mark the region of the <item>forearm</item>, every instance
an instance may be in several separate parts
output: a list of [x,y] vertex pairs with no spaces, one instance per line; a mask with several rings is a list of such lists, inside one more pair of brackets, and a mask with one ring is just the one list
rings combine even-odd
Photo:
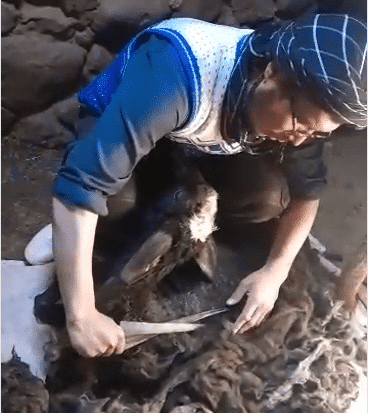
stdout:
[[290,203],[288,207],[280,219],[277,231],[271,247],[270,253],[265,266],[275,269],[284,269],[281,271],[274,271],[275,275],[279,274],[282,279],[281,283],[284,281],[291,266],[295,258],[305,241],[312,227],[318,210],[319,200],[299,200],[293,199]]
[[57,199],[53,198],[53,247],[58,281],[67,319],[71,321],[85,316],[95,310],[95,303],[92,273],[92,256],[95,232],[98,216],[90,211],[78,208],[71,208],[67,207]]
[[239,302],[245,294],[249,294],[243,310],[235,322],[233,328],[234,332],[244,332],[253,327],[259,325],[266,316],[271,311],[278,296],[280,287],[287,277],[291,266],[295,258],[306,239],[313,224],[318,209],[319,201],[317,200],[304,201],[300,200],[292,200],[280,219],[280,220],[266,264],[258,270],[248,275],[242,280],[237,288],[227,302],[228,306]]

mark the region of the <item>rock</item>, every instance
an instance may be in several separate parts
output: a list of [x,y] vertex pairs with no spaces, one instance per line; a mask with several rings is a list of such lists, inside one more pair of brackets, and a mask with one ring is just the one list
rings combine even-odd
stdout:
[[80,31],[76,32],[74,38],[76,43],[87,50],[89,50],[93,44],[94,40],[94,34],[92,30],[88,27],[83,31]]
[[61,8],[66,15],[69,16],[75,16],[80,14],[86,11],[90,11],[95,9],[98,5],[98,0],[61,0]]
[[14,5],[17,9],[20,7],[23,0],[3,0],[2,3],[10,4]]
[[11,132],[11,136],[15,137],[18,141],[29,142],[49,148],[56,148],[62,146],[71,141],[75,138],[75,134],[69,129],[61,124],[54,114],[52,108],[47,110],[24,118],[17,122],[15,126]]
[[92,127],[95,121],[95,118],[87,116],[80,117],[80,104],[76,96],[73,96],[58,102],[46,110],[24,118],[17,122],[15,126],[11,132],[11,136],[22,142],[31,142],[40,146],[51,148],[57,148],[65,145],[75,139],[75,137],[84,133]]
[[79,16],[78,17],[78,21],[84,29],[85,28],[90,27],[93,23],[97,14],[97,10],[93,10],[91,11],[87,11],[85,12]]
[[225,4],[222,7],[220,16],[216,23],[219,24],[228,26],[233,27],[239,27],[239,23],[236,20],[233,14],[233,11],[231,7]]
[[23,116],[45,109],[51,104],[73,93],[79,84],[82,70],[86,55],[86,50],[75,44],[55,40],[51,37],[30,32],[25,36],[18,35],[4,38],[2,44],[2,75],[3,79],[2,98],[3,106],[17,114]]
[[88,54],[85,65],[83,69],[83,75],[86,80],[89,81],[112,61],[113,56],[107,49],[100,45],[94,44]]
[[242,25],[250,24],[274,18],[277,8],[273,0],[231,0],[231,5],[233,9],[233,13],[236,20]]
[[91,28],[96,32],[105,32],[111,25],[115,26],[117,25],[122,26],[126,25],[136,27],[140,26],[143,23],[154,22],[169,16],[171,12],[168,2],[164,0],[151,0],[149,7],[147,7],[147,2],[144,0],[126,0],[118,2],[114,0],[100,0],[100,6],[97,11],[97,15]]
[[179,9],[182,4],[183,0],[169,0],[169,5],[170,9],[174,11],[178,9]]
[[211,6],[209,7],[207,0],[183,0],[181,5],[177,9],[173,15],[173,17],[189,17],[199,19],[210,22],[214,21],[220,16],[222,8],[222,0],[211,0]]
[[7,34],[12,30],[13,30],[17,23],[18,13],[15,8],[14,6],[8,4],[2,3],[1,4],[1,31],[2,35],[6,35]]
[[[85,114],[80,115],[80,104],[78,100],[76,95],[71,96],[71,97],[57,103],[51,107],[53,114],[58,120],[61,124],[65,126],[69,131],[73,132],[73,136],[80,136],[84,134],[94,126],[96,120],[93,116]],[[55,142],[55,138],[51,140]],[[49,148],[50,143],[48,143]]]
[[75,94],[71,97],[66,99],[59,102],[55,104],[50,108],[55,117],[64,125],[67,125],[71,129],[75,128],[75,126],[79,119],[79,109],[80,105]]
[[[71,97],[57,103],[50,108],[53,114],[60,123],[68,129],[68,131],[73,133],[73,135],[70,139],[80,135],[85,134],[88,130],[92,128],[97,119],[93,117],[88,115],[80,116],[80,104],[78,100],[76,95],[71,96]],[[69,140],[69,133],[63,137],[65,137],[66,144]],[[54,143],[57,141],[57,137],[51,139]],[[48,143],[49,148],[50,143]]]
[[127,41],[141,28],[154,23],[170,16],[172,12],[170,8],[167,0],[152,0],[148,9],[146,0],[125,0],[118,2],[111,0],[100,0],[100,5],[97,10],[91,27],[100,43],[113,52],[118,52]]
[[60,39],[66,40],[72,37],[78,24],[77,20],[71,17],[66,17],[58,7],[53,7],[49,6],[39,7],[26,3],[25,2],[21,9],[21,21],[23,28],[18,29],[22,33],[30,27],[34,30],[40,33],[51,34]]
[[15,122],[16,121],[16,117],[14,113],[7,109],[3,107],[1,109],[2,129],[2,136],[6,135],[8,133]]

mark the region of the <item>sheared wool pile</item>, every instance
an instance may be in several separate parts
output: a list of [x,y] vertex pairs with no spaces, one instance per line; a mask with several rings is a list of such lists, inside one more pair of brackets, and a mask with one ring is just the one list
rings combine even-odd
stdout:
[[[123,356],[92,360],[80,359],[66,344],[64,331],[59,332],[60,342],[46,382],[50,397],[51,411],[64,412],[73,405],[87,412],[182,413],[198,412],[281,413],[345,413],[350,403],[357,395],[359,376],[366,371],[366,340],[362,331],[340,311],[340,305],[331,301],[337,275],[321,264],[318,253],[306,244],[294,264],[289,277],[281,289],[279,298],[270,316],[260,327],[241,336],[231,334],[229,324],[236,314],[225,313],[206,322],[206,326],[196,332],[157,337],[127,352]],[[143,291],[143,284],[135,287],[135,295],[141,294],[141,305],[134,307],[135,317],[140,312],[146,321],[166,320],[221,305],[237,283],[244,265],[239,256],[255,253],[249,247],[236,254],[219,245],[219,269],[213,282],[196,276],[183,280],[180,270],[170,275],[149,291]],[[119,292],[128,297],[133,287],[127,287]],[[189,268],[195,273],[195,267],[185,267],[183,271],[188,276]],[[238,256],[238,267],[234,266],[234,256]]]

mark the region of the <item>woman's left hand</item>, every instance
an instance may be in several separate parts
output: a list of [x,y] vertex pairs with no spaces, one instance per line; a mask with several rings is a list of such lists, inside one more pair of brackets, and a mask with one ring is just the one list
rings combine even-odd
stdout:
[[280,287],[283,281],[287,278],[288,270],[282,269],[278,269],[277,275],[272,267],[265,266],[260,269],[250,274],[243,279],[227,302],[228,305],[234,305],[241,301],[245,294],[248,295],[246,303],[241,313],[234,323],[233,329],[234,333],[243,333],[251,328],[259,325],[270,312],[274,306],[275,302],[278,297]]

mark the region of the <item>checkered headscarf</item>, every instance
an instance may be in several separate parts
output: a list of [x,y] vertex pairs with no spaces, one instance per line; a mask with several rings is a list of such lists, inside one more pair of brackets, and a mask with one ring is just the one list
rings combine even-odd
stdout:
[[317,14],[289,24],[283,27],[270,26],[264,29],[256,30],[244,48],[234,68],[225,99],[227,110],[233,120],[233,124],[228,123],[227,128],[237,129],[235,123],[242,110],[246,105],[246,76],[249,72],[250,61],[263,58],[277,62],[280,67],[288,73],[306,90],[310,89],[326,107],[339,116],[345,123],[352,124],[359,128],[365,128],[367,124],[367,29],[365,25],[355,18],[341,14]]

